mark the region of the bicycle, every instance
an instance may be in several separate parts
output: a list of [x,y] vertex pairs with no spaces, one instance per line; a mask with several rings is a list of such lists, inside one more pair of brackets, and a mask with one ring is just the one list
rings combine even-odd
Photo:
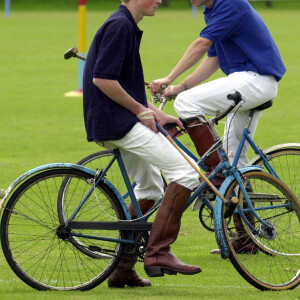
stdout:
[[[239,148],[236,154],[233,166],[237,166],[238,161],[244,144],[247,142],[257,155],[250,160],[248,165],[252,165],[263,166],[266,171],[283,181],[293,192],[299,199],[300,195],[300,188],[298,188],[298,182],[300,182],[300,143],[294,143],[282,144],[268,148],[264,150],[258,147],[250,136],[249,128],[255,111],[263,110],[271,107],[272,102],[270,101],[260,107],[253,109],[249,114],[249,121],[243,132],[242,138],[240,142]],[[204,197],[196,199],[192,210],[199,210],[199,220],[203,227],[209,231],[214,232],[213,219],[213,206],[212,202],[215,198],[214,194],[209,192]],[[85,166],[94,170],[100,169],[104,169],[114,154],[112,150],[103,150],[91,154],[81,159],[77,164]],[[106,177],[116,186],[123,196],[125,200],[128,196],[125,184],[121,175],[118,171],[118,167],[115,169],[111,168]],[[201,160],[191,152],[177,139],[177,144],[195,160],[202,169],[205,169],[203,162],[206,157],[215,150],[210,148]],[[154,99],[155,103],[160,102],[159,109],[162,110],[168,101],[172,101],[172,97],[164,98],[158,94]],[[133,187],[136,185],[133,182]]]
[[[252,110],[249,114],[249,120],[247,125],[244,129],[237,153],[232,166],[237,166],[244,143],[248,142],[256,155],[250,160],[248,165],[252,165],[263,166],[269,173],[282,180],[293,192],[299,199],[300,195],[300,190],[297,183],[300,182],[300,143],[290,143],[277,145],[264,150],[257,146],[250,136],[249,130],[255,111],[264,110],[272,106],[272,100]],[[216,196],[208,190],[206,194],[196,200],[193,206],[193,210],[199,210],[199,220],[203,227],[209,231],[214,232],[213,217],[213,202]],[[103,150],[91,154],[81,159],[77,164],[85,166],[94,170],[100,169],[104,169],[114,154],[112,150]],[[115,170],[113,166],[105,176],[117,187],[125,199],[128,199],[128,193],[122,176],[118,171],[118,166]],[[206,170],[203,161],[216,149],[212,147],[201,159],[196,156],[178,140],[176,140],[177,144],[191,157],[192,157],[203,170]],[[160,103],[159,108],[162,111],[167,102],[174,99],[171,97],[163,97],[158,93],[153,98],[154,103]],[[65,60],[76,56],[78,59],[85,60],[85,57],[78,55],[78,49],[74,47],[65,52],[64,56]],[[167,184],[163,176],[164,183],[165,187]],[[149,87],[149,82],[144,84]],[[132,185],[134,188],[135,184],[133,181]]]
[[[113,158],[105,168],[96,172],[81,165],[62,163],[45,165],[31,170],[17,178],[6,191],[2,190],[1,194],[2,198],[1,205],[8,199],[1,220],[1,242],[6,260],[17,276],[30,286],[39,290],[88,290],[100,284],[112,273],[124,251],[124,244],[131,245],[130,253],[136,254],[142,259],[147,245],[148,233],[152,225],[147,221],[159,207],[160,201],[146,214],[142,215],[140,210],[118,149],[115,149]],[[216,197],[214,211],[215,234],[222,258],[229,258],[239,273],[251,284],[260,290],[282,290],[295,288],[300,282],[300,239],[299,235],[300,205],[299,201],[287,186],[277,178],[262,171],[260,167],[252,166],[239,169],[230,165],[219,136],[214,146],[223,158],[209,178],[213,179],[223,169],[226,179],[218,192],[220,196]],[[138,218],[132,220],[125,202],[120,193],[105,176],[115,161],[117,161]],[[245,255],[234,249],[231,242],[238,234],[235,224],[228,224],[228,219],[232,214],[240,216],[243,226],[255,247],[255,254]],[[187,208],[208,188],[207,178],[194,192],[187,204]],[[216,135],[215,124],[229,112],[223,114],[207,121]],[[250,224],[246,215],[251,213],[256,221]]]

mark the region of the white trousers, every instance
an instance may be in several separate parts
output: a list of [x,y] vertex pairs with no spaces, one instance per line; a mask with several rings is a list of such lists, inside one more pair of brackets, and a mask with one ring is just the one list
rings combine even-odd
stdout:
[[[236,91],[240,92],[244,101],[241,108],[235,113],[234,111],[227,115],[224,137],[224,147],[231,163],[232,163],[238,147],[242,134],[244,128],[248,120],[249,110],[266,102],[276,97],[278,89],[278,84],[273,76],[262,75],[249,71],[247,72],[237,72],[229,75],[229,76],[208,82],[181,93],[176,98],[174,106],[176,111],[181,118],[187,118],[199,115],[209,115],[214,116],[218,110],[223,113],[229,106],[231,102],[227,99],[227,95]],[[247,154],[250,145],[246,143],[243,149],[238,165],[239,167],[247,165],[248,161]],[[256,112],[250,127],[251,137],[253,137],[262,112]]]
[[154,132],[139,122],[138,122],[125,137],[119,140],[100,142],[99,144],[107,148],[119,148],[128,174],[137,184],[134,190],[136,198],[139,200],[145,199],[152,200],[159,200],[163,194],[163,182],[160,171],[161,170],[169,183],[174,182],[182,185],[191,190],[195,188],[199,183],[198,174],[162,134]]

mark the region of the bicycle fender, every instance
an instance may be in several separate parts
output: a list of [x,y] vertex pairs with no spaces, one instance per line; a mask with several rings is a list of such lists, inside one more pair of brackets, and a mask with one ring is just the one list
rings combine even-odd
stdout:
[[[281,144],[270,147],[266,149],[262,150],[264,154],[268,155],[275,151],[279,150],[294,149],[300,149],[300,143],[284,143],[286,144]],[[260,155],[257,155],[251,159],[248,164],[249,165],[253,165],[260,157]]]
[[[1,194],[0,199],[1,197],[0,206],[0,214],[6,200],[13,190],[18,186],[24,181],[30,177],[34,175],[43,171],[60,168],[64,168],[75,169],[86,172],[87,173],[93,176],[95,176],[96,172],[86,167],[77,164],[69,163],[50,163],[52,164],[48,164],[37,167],[28,171],[20,176],[5,190],[1,190]],[[127,219],[130,219],[130,215],[127,206],[125,205],[122,197],[116,188],[105,178],[104,177],[103,182],[105,183],[109,186],[119,200],[122,206],[122,207]]]
[[[226,239],[223,228],[223,224],[222,205],[223,203],[221,199],[217,196],[215,201],[214,212],[214,223],[215,235],[216,239],[220,252],[221,256],[223,259],[227,259],[229,257],[230,251],[226,241]],[[225,195],[225,193],[230,184],[235,180],[234,176],[230,175],[225,180],[219,190],[219,192],[223,195]],[[262,171],[262,167],[256,166],[245,166],[247,167],[240,168],[239,171],[243,174],[244,174],[250,171]]]

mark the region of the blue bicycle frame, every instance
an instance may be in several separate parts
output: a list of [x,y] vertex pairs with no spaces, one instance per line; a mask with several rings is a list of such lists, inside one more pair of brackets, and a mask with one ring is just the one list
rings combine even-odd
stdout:
[[255,152],[257,154],[261,157],[268,172],[272,175],[279,179],[281,179],[280,178],[273,167],[271,165],[261,149],[255,144],[253,140],[250,136],[250,132],[249,128],[254,115],[255,111],[250,111],[249,117],[249,121],[246,127],[244,128],[241,140],[238,147],[232,166],[236,167],[238,163],[241,154],[246,141],[247,141]]

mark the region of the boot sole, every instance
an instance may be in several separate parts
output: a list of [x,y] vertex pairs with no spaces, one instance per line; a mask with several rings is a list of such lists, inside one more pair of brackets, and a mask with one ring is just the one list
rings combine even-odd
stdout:
[[179,273],[183,275],[193,275],[201,272],[202,270],[197,271],[183,272],[179,271],[175,269],[158,266],[145,266],[144,268],[146,273],[148,276],[149,277],[161,277],[165,275],[163,274],[172,275],[177,275],[177,273]]

